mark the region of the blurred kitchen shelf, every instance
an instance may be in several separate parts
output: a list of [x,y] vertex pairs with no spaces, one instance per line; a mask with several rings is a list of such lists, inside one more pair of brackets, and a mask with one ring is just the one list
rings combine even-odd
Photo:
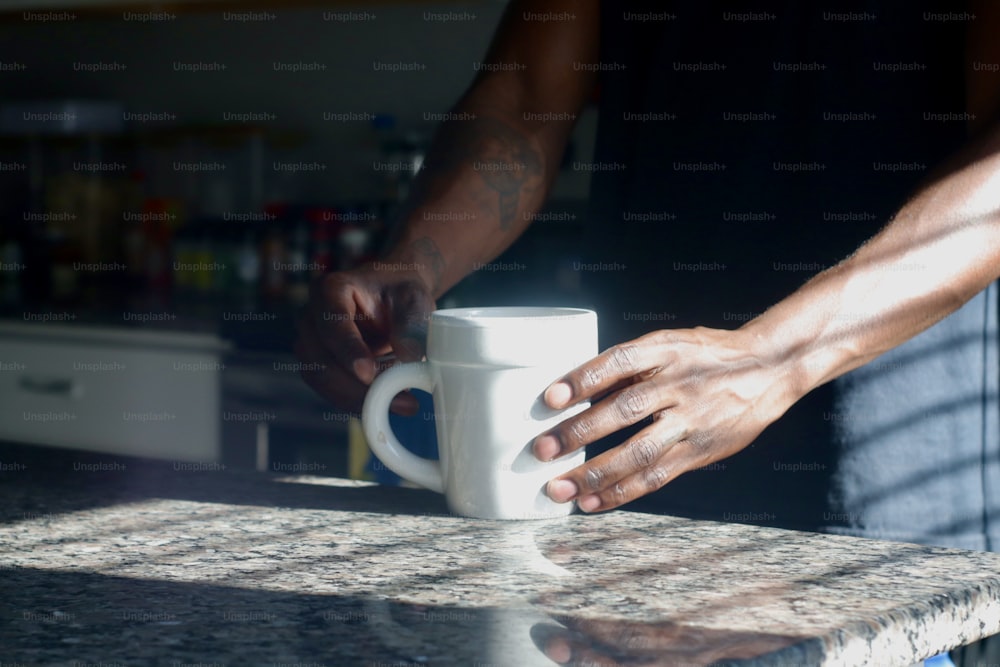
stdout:
[[[285,129],[277,129],[252,124],[230,125],[203,122],[185,123],[173,123],[165,120],[162,125],[150,127],[127,127],[120,132],[109,133],[97,132],[54,134],[46,135],[44,139],[47,145],[54,147],[84,145],[89,142],[98,141],[107,148],[116,146],[133,148],[139,145],[174,145],[186,141],[196,141],[208,146],[233,146],[252,139],[262,139],[269,147],[284,148],[294,148],[302,146],[309,140],[304,132]],[[15,149],[30,145],[37,137],[29,131],[21,133],[0,132],[0,148]]]
[[0,7],[0,18],[26,11],[72,11],[99,18],[104,15],[125,11],[166,13],[181,12],[241,11],[282,10],[309,8],[331,8],[363,12],[379,6],[404,5],[429,6],[476,6],[506,4],[506,0],[435,0],[431,3],[424,0],[368,0],[363,3],[358,0],[174,0],[163,2],[150,0],[145,2],[133,0],[6,0]]
[[[0,321],[32,321],[31,326],[43,326],[31,320],[40,320],[39,313],[57,313],[66,328],[71,329],[76,325],[92,325],[117,328],[124,332],[131,331],[159,332],[165,334],[210,334],[228,342],[238,349],[278,352],[290,352],[295,335],[296,319],[300,305],[285,299],[267,301],[257,300],[247,303],[220,295],[193,293],[161,297],[153,293],[128,294],[105,291],[98,294],[71,301],[49,301],[17,300],[0,303]],[[157,317],[141,318],[125,316],[132,313],[154,313]]]

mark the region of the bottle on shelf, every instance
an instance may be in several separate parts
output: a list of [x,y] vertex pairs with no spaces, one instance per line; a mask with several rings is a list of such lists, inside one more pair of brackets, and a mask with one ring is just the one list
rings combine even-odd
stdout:
[[23,270],[21,246],[17,238],[11,235],[0,246],[0,300],[8,302],[16,302],[20,296],[21,288],[21,274]]
[[242,239],[236,251],[236,281],[241,290],[256,289],[260,276],[260,259],[254,232],[250,229],[245,229],[242,234]]
[[236,286],[236,278],[238,259],[238,244],[239,238],[237,230],[233,228],[226,223],[216,222],[212,227],[210,234],[216,266],[213,276],[213,291],[226,294]]
[[389,167],[382,170],[382,181],[379,185],[380,195],[380,208],[379,217],[391,220],[399,213],[401,203],[408,197],[412,182],[423,165],[425,154],[425,138],[416,131],[404,131],[397,127],[396,117],[391,114],[376,114],[371,124],[377,146],[378,159]]
[[195,259],[197,250],[196,245],[197,241],[193,225],[188,224],[177,231],[172,240],[172,257],[171,268],[173,272],[173,287],[179,290],[187,290],[194,288],[194,277],[192,269]]
[[301,216],[296,216],[297,218],[292,227],[288,249],[288,270],[287,274],[288,296],[295,303],[304,303],[308,298],[309,276],[309,230],[307,221]]
[[338,223],[338,218],[336,210],[331,208],[313,208],[306,211],[306,218],[309,222],[311,239],[309,260],[311,277],[315,278],[338,268],[335,264],[335,256],[333,250],[333,237],[336,231]]
[[170,201],[158,199],[147,199],[144,205],[143,228],[143,245],[145,250],[143,263],[146,273],[147,284],[154,292],[166,292],[170,288],[172,281],[172,267],[171,256],[173,231],[180,216],[171,210]]
[[206,225],[201,225],[198,230],[197,239],[194,250],[193,275],[193,287],[200,292],[209,292],[214,284],[215,261],[210,227]]
[[370,234],[364,226],[352,222],[343,226],[342,230],[338,237],[338,266],[340,270],[347,270],[357,267],[366,260],[370,241]]
[[54,225],[47,232],[47,240],[50,254],[51,292],[50,296],[56,301],[71,301],[79,297],[81,292],[81,273],[78,269],[78,265],[87,261],[82,242],[66,231],[65,227],[58,225]]
[[271,298],[284,296],[285,288],[285,267],[287,260],[285,241],[279,225],[271,224],[270,228],[265,231],[260,246],[260,281],[261,293],[265,296]]

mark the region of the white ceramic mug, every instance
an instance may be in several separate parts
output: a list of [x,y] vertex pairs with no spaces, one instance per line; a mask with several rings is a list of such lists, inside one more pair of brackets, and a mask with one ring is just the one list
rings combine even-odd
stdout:
[[[506,307],[435,310],[429,320],[426,361],[395,366],[378,377],[370,388],[362,410],[363,429],[372,449],[387,467],[403,477],[429,489],[445,494],[451,512],[465,516],[493,519],[535,519],[565,516],[573,511],[574,503],[555,503],[544,493],[546,482],[584,463],[585,454],[582,449],[547,463],[536,460],[531,447],[535,437],[589,406],[584,402],[558,412],[546,406],[541,395],[552,382],[598,353],[597,318],[593,311],[567,308]],[[423,389],[433,395],[440,462],[418,457],[403,447],[391,431],[388,418],[389,404],[396,393],[409,388]]]

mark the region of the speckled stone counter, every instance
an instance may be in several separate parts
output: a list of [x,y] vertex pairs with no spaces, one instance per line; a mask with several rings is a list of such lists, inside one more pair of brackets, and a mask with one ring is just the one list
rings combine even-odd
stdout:
[[1000,554],[968,552],[621,512],[542,522],[504,523],[449,517],[439,496],[423,491],[385,488],[345,480],[232,471],[189,471],[182,466],[17,448],[0,450],[0,661],[5,665],[338,665],[404,666],[431,665],[527,666],[556,664],[759,665],[903,665],[1000,631]]

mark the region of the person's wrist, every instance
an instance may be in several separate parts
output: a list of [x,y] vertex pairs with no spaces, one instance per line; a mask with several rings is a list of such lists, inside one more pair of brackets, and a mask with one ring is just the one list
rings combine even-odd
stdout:
[[780,335],[780,328],[759,316],[733,332],[742,347],[750,352],[766,371],[769,375],[769,393],[778,417],[812,389],[811,365],[806,354],[807,346],[795,345],[789,337]]

